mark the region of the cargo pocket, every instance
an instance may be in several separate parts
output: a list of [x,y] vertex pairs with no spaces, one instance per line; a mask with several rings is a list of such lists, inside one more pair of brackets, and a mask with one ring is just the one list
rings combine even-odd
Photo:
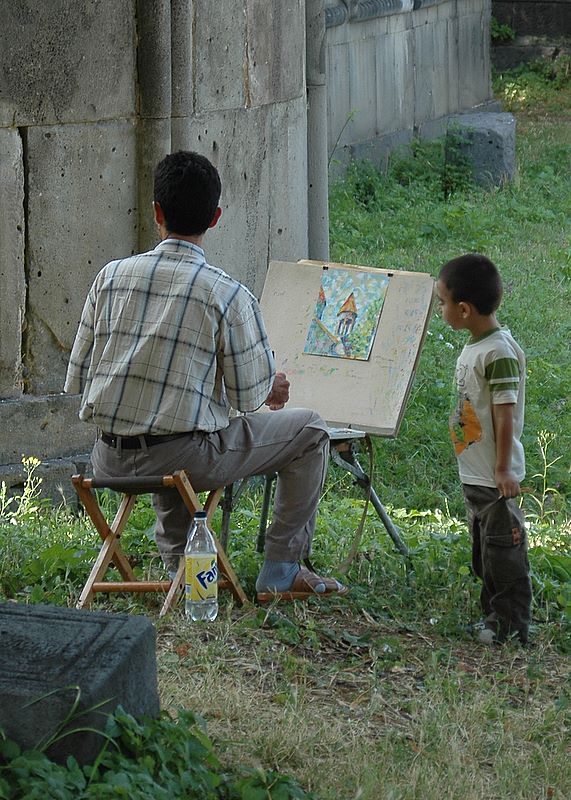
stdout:
[[527,576],[529,568],[527,554],[526,536],[525,531],[518,526],[503,534],[490,535],[486,539],[486,559],[496,587],[505,586],[519,581]]

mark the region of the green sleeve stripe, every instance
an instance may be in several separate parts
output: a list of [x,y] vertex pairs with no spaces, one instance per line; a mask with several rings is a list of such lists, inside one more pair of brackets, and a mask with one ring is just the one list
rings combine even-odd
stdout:
[[488,381],[511,379],[519,380],[520,370],[518,361],[514,358],[502,358],[494,361],[487,366],[485,372],[485,376]]
[[491,393],[495,393],[505,391],[515,392],[517,393],[519,385],[519,382],[509,382],[504,383],[498,382],[490,382],[489,388]]

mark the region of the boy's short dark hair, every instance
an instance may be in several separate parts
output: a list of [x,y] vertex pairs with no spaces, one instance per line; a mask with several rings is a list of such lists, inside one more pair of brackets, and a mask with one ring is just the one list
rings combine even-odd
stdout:
[[503,291],[501,277],[494,263],[485,256],[478,254],[467,254],[448,261],[442,268],[438,277],[449,291],[454,302],[470,302],[482,316],[491,314],[499,307]]
[[221,190],[220,178],[217,170],[206,157],[191,151],[178,151],[165,157],[157,166],[154,177],[154,200],[159,203],[164,213],[166,227],[169,232],[181,235],[201,235],[208,229],[218,206]]

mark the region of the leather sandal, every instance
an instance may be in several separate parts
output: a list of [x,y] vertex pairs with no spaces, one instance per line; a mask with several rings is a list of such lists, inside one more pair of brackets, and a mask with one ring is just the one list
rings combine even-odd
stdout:
[[[333,595],[342,596],[348,594],[348,588],[335,579],[320,576],[305,567],[300,567],[289,590],[278,592],[268,591],[256,593],[258,602],[269,602],[277,600],[284,601],[303,600],[313,597],[325,597]],[[319,591],[316,590],[320,584],[325,586],[325,591]]]

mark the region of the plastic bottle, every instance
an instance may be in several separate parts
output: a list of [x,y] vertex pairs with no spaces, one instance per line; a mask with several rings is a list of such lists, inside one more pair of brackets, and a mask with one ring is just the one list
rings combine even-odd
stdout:
[[204,620],[209,621],[215,620],[218,612],[218,575],[216,546],[208,525],[206,511],[196,511],[188,536],[185,551],[185,611],[187,618],[196,621]]

